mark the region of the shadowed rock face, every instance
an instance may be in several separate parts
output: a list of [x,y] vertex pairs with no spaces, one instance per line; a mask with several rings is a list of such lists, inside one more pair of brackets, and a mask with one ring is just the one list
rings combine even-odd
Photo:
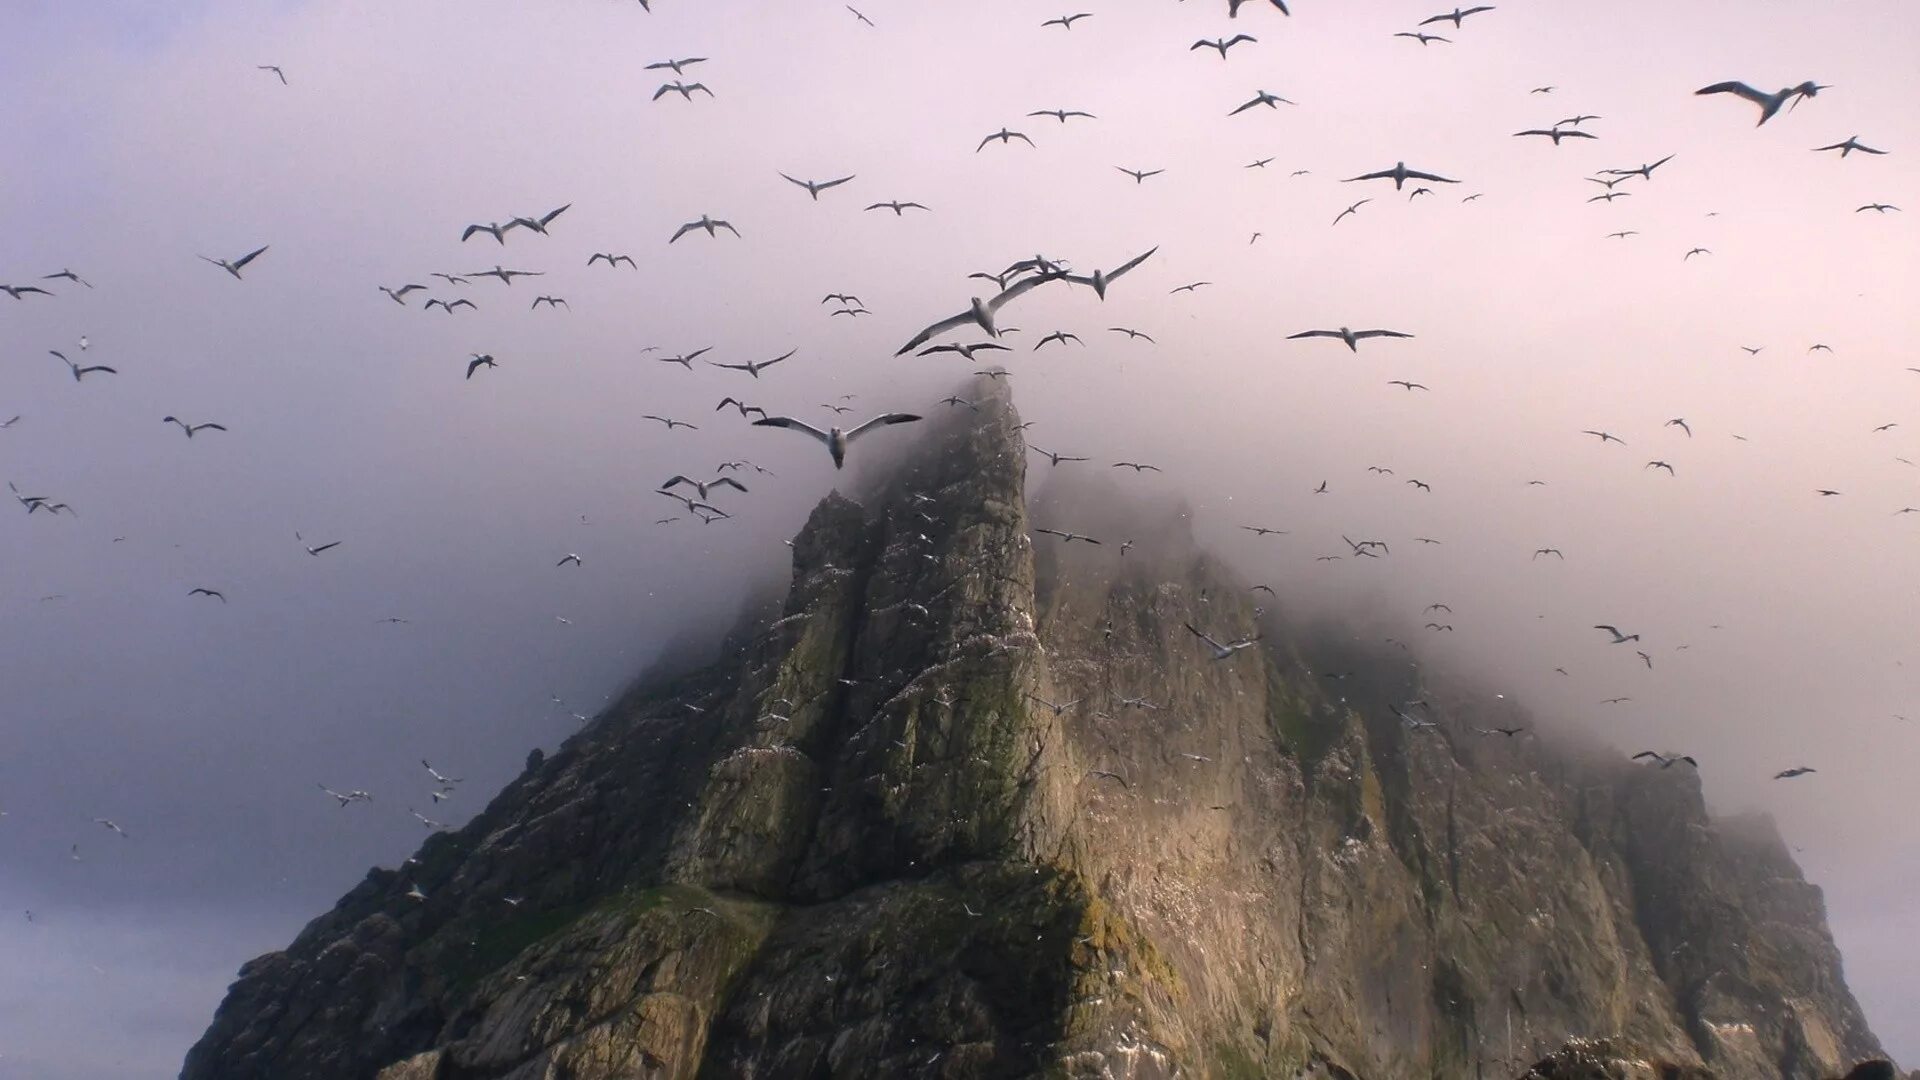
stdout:
[[[1470,733],[1494,721],[1451,706],[1409,657],[1295,635],[1193,545],[1176,510],[1134,523],[1135,550],[1030,540],[1023,449],[1007,387],[995,380],[970,390],[980,409],[928,423],[918,450],[862,504],[829,495],[794,542],[794,578],[781,617],[741,628],[706,669],[643,682],[550,757],[529,756],[528,770],[462,830],[432,836],[406,874],[377,869],[284,950],[248,963],[181,1073],[190,1080],[596,1080],[750,1076],[1459,1078],[1511,1076],[1574,1036],[1617,1036],[1683,1077],[1820,1079],[1879,1049],[1844,984],[1817,890],[1804,881],[1767,821],[1713,821],[1690,772],[1636,769],[1615,755]],[[1223,639],[1265,630],[1263,646],[1216,663],[1182,627],[1188,622]],[[1425,696],[1440,729],[1409,733],[1385,706]]]

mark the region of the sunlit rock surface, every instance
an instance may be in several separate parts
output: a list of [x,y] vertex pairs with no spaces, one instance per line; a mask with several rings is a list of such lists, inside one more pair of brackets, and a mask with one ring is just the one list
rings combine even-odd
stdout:
[[[1004,380],[971,388],[980,410],[932,418],[892,479],[858,502],[829,495],[794,542],[794,578],[782,613],[738,630],[704,671],[643,682],[554,754],[530,756],[527,771],[464,829],[431,837],[405,872],[375,870],[286,949],[247,964],[181,1074],[190,1080],[610,1080],[640,1077],[1256,1077],[1387,1080],[1537,1077],[1820,1080],[1880,1051],[1843,979],[1817,888],[1806,883],[1767,820],[1709,818],[1696,777],[1534,737],[1485,739],[1468,729],[1500,722],[1447,700],[1404,651],[1306,640],[1214,562],[1194,547],[1180,513],[1049,499],[1078,528],[1115,529],[1101,547],[1029,540],[1025,453]],[[1266,628],[1262,647],[1216,663],[1182,625],[1230,637]],[[1441,730],[1409,733],[1385,706],[1426,696]]]

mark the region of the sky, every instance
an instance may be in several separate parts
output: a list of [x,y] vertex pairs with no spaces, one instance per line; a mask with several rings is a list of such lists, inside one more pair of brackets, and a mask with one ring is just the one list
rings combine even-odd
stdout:
[[[0,284],[46,284],[56,296],[0,297],[0,423],[0,477],[78,514],[0,512],[0,1051],[0,1073],[32,1080],[172,1076],[242,962],[283,944],[374,865],[396,865],[425,834],[408,808],[453,825],[665,651],[697,652],[786,574],[786,539],[820,497],[882,465],[891,431],[860,443],[842,475],[814,443],[713,411],[724,394],[821,423],[844,394],[855,413],[932,410],[976,364],[893,351],[991,285],[965,276],[1042,253],[1089,271],[1158,250],[1107,294],[1048,285],[1002,309],[1007,368],[1038,447],[1160,467],[1122,485],[1190,504],[1199,536],[1293,609],[1413,640],[1421,657],[1619,745],[1693,753],[1714,810],[1770,812],[1826,900],[1849,980],[1890,1051],[1920,1063],[1920,830],[1911,781],[1920,741],[1920,666],[1912,623],[1919,571],[1920,418],[1919,193],[1920,9],[1908,0],[1567,4],[1509,0],[1427,46],[1399,37],[1439,4],[1296,0],[1291,17],[1204,0],[1079,0],[1072,29],[1039,25],[1064,11],[1022,0],[866,0],[867,26],[834,0],[615,0],[25,2],[0,40],[0,170]],[[734,517],[705,527],[653,488],[745,457],[748,492],[714,496]],[[1723,80],[1832,87],[1759,128],[1755,105],[1693,90]],[[463,227],[566,206],[547,234],[460,240]],[[1400,162],[1456,180],[1421,196],[1352,177]],[[670,73],[643,65],[680,56],[713,96],[650,98]],[[1673,157],[1610,204],[1589,175]],[[1343,325],[1413,334],[1346,347],[1288,334]],[[658,360],[708,346],[707,360],[792,359],[759,375]],[[1391,540],[1390,559],[1324,562],[1345,536]],[[431,279],[499,266],[542,272],[511,285]],[[1581,113],[1593,140],[1512,137]],[[436,808],[421,758],[465,781]],[[117,369],[77,383],[49,350]],[[740,232],[667,239],[703,213]],[[195,256],[232,259],[265,244],[240,281]],[[813,199],[780,176],[854,179]],[[1810,152],[1855,134],[1886,156]],[[871,315],[832,316],[831,292],[855,293]],[[479,310],[423,312],[426,297],[473,299]],[[1249,32],[1225,59],[1191,42]],[[1610,647],[1595,622],[1642,634],[1637,646]],[[1294,103],[1227,114],[1263,89]],[[895,198],[929,206],[900,216],[861,208]],[[586,266],[593,252],[631,254],[636,267]],[[1035,144],[976,145],[1006,125]],[[375,794],[342,809],[317,786]],[[186,437],[162,416],[227,426]],[[1097,114],[1065,123],[1027,113],[1058,107]],[[375,288],[427,283],[398,306]],[[1457,632],[1422,629],[1437,601]],[[1032,346],[1053,329],[1085,342]],[[462,377],[474,352],[500,365]]]

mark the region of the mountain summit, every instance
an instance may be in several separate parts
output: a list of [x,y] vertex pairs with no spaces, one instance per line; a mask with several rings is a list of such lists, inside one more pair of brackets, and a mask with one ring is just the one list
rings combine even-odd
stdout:
[[[793,579],[780,615],[741,628],[702,671],[644,680],[550,757],[540,755],[465,828],[433,835],[402,871],[376,870],[282,950],[247,963],[181,1074],[188,1080],[584,1080],[667,1077],[1254,1077],[1452,1080],[1516,1076],[1577,1038],[1602,1037],[1690,1078],[1815,1080],[1880,1051],[1844,981],[1821,903],[1768,820],[1710,818],[1692,770],[1652,768],[1546,737],[1476,735],[1509,720],[1448,703],[1405,652],[1333,650],[1288,628],[1192,543],[1177,513],[1133,523],[1134,550],[1031,534],[1019,422],[1002,379],[969,390],[978,408],[938,419],[864,504],[830,494],[793,542]],[[1259,644],[1218,660],[1187,625],[1226,643],[1265,633]],[[1087,516],[1118,521],[1129,512],[1106,501]]]

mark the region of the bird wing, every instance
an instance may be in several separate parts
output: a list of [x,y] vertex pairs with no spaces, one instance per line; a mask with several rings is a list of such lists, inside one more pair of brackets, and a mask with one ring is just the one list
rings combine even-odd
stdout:
[[561,214],[571,207],[570,203],[562,206],[550,212],[538,219],[539,224],[543,227],[550,223]]
[[831,444],[831,434],[795,418],[781,416],[775,417],[769,416],[753,422],[754,426],[765,426],[795,429],[812,436],[824,444]]
[[1772,95],[1763,93],[1741,81],[1728,81],[1710,85],[1695,91],[1696,95],[1708,95],[1722,93],[1731,93],[1764,107],[1770,104]]
[[1357,339],[1361,339],[1377,337],[1404,338],[1410,338],[1414,335],[1388,330],[1375,329],[1354,332],[1353,336]]
[[923,418],[919,415],[900,413],[887,413],[876,417],[847,431],[845,435],[846,441],[850,443],[854,438],[874,427],[919,421]]
[[748,491],[745,485],[741,484],[738,480],[730,477],[719,477],[708,486],[714,486],[725,485],[730,486],[744,493]]
[[689,222],[679,227],[670,239],[669,244],[676,241],[688,232],[702,227],[700,223],[696,222]]
[[1184,623],[1185,628],[1214,649],[1222,652],[1227,651],[1226,647],[1222,645],[1214,639],[1194,627],[1189,623]]
[[932,338],[964,325],[975,322],[971,310],[969,310],[930,325],[897,351],[896,356],[903,355],[917,348]]
[[1111,282],[1139,265],[1157,252],[1157,244],[1154,248],[1130,260],[1106,274],[1107,280]]
[[252,261],[267,250],[269,246],[262,246],[236,260],[232,265],[232,269],[237,270],[243,268]]
[[1459,181],[1429,173],[1412,170],[1408,170],[1405,175],[1409,178],[1415,178],[1433,181],[1435,182],[1458,183]]
[[1311,330],[1287,336],[1289,340],[1319,337],[1340,338],[1341,336],[1338,332],[1325,330]]

